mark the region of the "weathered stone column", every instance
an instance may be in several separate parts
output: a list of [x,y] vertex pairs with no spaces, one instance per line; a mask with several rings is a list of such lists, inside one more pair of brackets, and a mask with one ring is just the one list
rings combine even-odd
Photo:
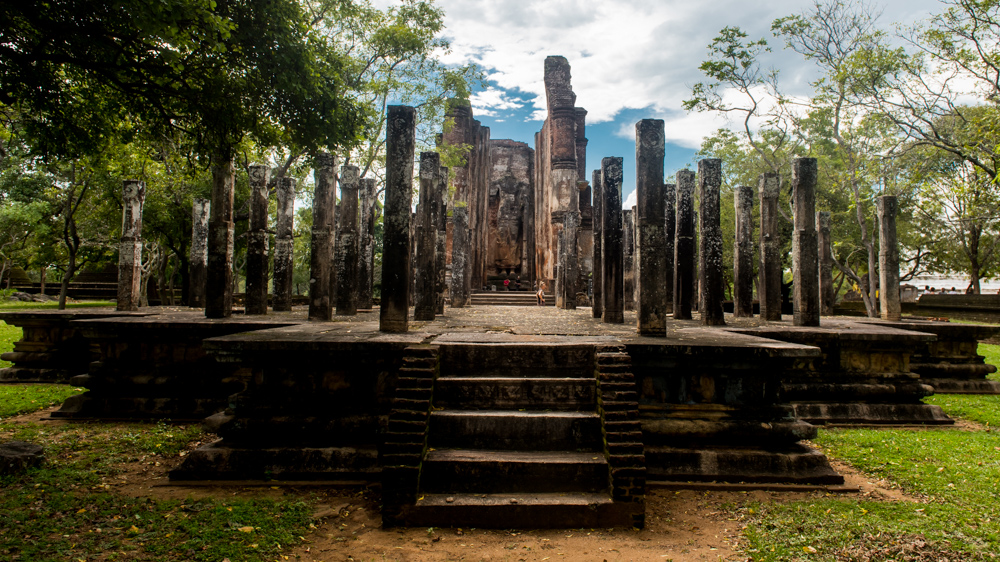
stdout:
[[563,295],[562,304],[562,309],[573,310],[577,308],[576,294],[578,273],[578,237],[580,221],[580,212],[576,210],[571,210],[564,215],[563,228],[561,234],[561,255],[563,259],[560,264],[560,277],[563,281],[562,286]]
[[142,212],[145,196],[145,183],[138,180],[123,180],[123,211],[122,232],[119,249],[119,265],[116,309],[120,311],[138,311],[142,288],[141,279],[142,237]]
[[437,303],[436,308],[436,314],[444,314],[444,307],[447,294],[446,264],[447,226],[447,205],[449,168],[441,166],[436,177],[434,204],[432,218],[436,230],[435,251],[435,263]]
[[695,247],[695,227],[694,204],[695,172],[686,169],[676,172],[676,218],[675,239],[674,298],[673,311],[674,319],[683,320],[692,320],[692,303],[694,295]]
[[232,315],[233,289],[233,264],[234,230],[233,211],[235,172],[233,161],[229,160],[212,163],[212,192],[210,210],[207,265],[206,280],[206,306],[205,313],[207,318],[224,318]]
[[818,211],[816,215],[818,229],[820,300],[820,309],[821,315],[833,315],[833,309],[835,302],[835,294],[832,271],[833,266],[831,240],[831,216],[829,211]]
[[372,178],[365,178],[361,180],[360,209],[360,218],[361,222],[360,231],[358,281],[359,285],[358,308],[367,310],[373,307],[374,238],[376,211],[375,203],[376,199],[376,180]]
[[269,167],[261,165],[249,166],[249,180],[251,192],[246,271],[246,289],[245,314],[250,315],[262,315],[267,313],[268,279],[268,191]]
[[593,274],[592,278],[593,288],[593,301],[592,314],[593,318],[601,318],[603,314],[603,280],[604,276],[603,257],[603,207],[604,199],[601,180],[601,170],[594,170],[592,174],[593,198]]
[[699,306],[701,314],[701,324],[709,326],[725,325],[723,306],[724,295],[723,290],[724,281],[720,202],[721,176],[721,159],[703,159],[698,162],[698,177],[700,228],[699,245],[699,263],[700,281]]
[[753,312],[753,228],[752,215],[754,195],[753,188],[746,186],[738,186],[735,191],[734,203],[735,209],[734,275],[734,317],[753,317]]
[[672,315],[674,300],[674,286],[676,219],[676,183],[666,183],[663,188],[664,208],[664,248],[665,270],[665,283],[664,287],[666,303],[666,312]]
[[761,318],[768,321],[780,321],[782,316],[781,309],[782,297],[781,293],[782,283],[781,243],[779,231],[779,213],[778,208],[779,188],[779,176],[775,173],[760,174],[759,189],[761,219],[760,234],[760,258],[758,292]]
[[206,307],[206,290],[209,226],[210,202],[206,199],[196,198],[193,202],[192,211],[192,240],[190,252],[189,293],[189,307]]
[[601,183],[604,196],[603,225],[603,261],[605,273],[603,284],[604,306],[602,319],[604,323],[624,323],[623,292],[622,211],[621,190],[623,175],[623,159],[619,157],[607,157],[602,159],[602,174]]
[[638,263],[637,329],[639,335],[654,336],[666,336],[666,296],[665,223],[663,168],[665,151],[664,122],[658,119],[643,119],[636,123],[636,187],[637,193],[636,240]]
[[622,242],[623,264],[623,308],[627,311],[634,311],[636,304],[635,296],[638,292],[638,278],[636,274],[637,265],[636,252],[637,248],[635,223],[636,207],[634,206],[630,209],[622,209]]
[[453,232],[452,237],[452,275],[450,291],[451,303],[451,308],[462,308],[469,305],[468,252],[469,241],[468,220],[468,209],[463,206],[455,206],[452,215]]
[[296,179],[281,176],[277,183],[277,210],[274,263],[273,298],[272,307],[274,311],[290,311],[292,307],[293,275],[293,257],[294,245],[293,238],[294,204]]
[[387,142],[382,274],[382,293],[380,311],[380,331],[405,333],[408,329],[408,306],[411,271],[410,264],[410,211],[413,177],[413,160],[415,148],[415,109],[408,106],[389,106],[387,120]]
[[334,265],[336,188],[336,158],[328,153],[318,153],[314,165],[315,188],[313,202],[313,223],[311,231],[311,242],[308,319],[327,321],[332,320],[334,303],[332,273]]
[[881,319],[895,321],[900,320],[901,315],[899,267],[899,257],[896,227],[896,218],[898,210],[897,196],[887,196],[876,197],[877,212],[879,221],[879,264],[880,286],[879,290],[881,314]]
[[339,207],[336,242],[336,264],[335,268],[338,280],[336,296],[336,314],[352,316],[357,314],[358,294],[358,264],[360,260],[359,251],[358,219],[359,167],[351,165],[341,167],[340,182],[341,199]]
[[436,264],[435,253],[437,229],[433,222],[434,208],[440,164],[440,158],[437,152],[422,152],[420,156],[419,173],[419,202],[417,208],[416,248],[415,277],[416,291],[415,296],[414,321],[434,321],[437,308],[436,273],[435,268]]
[[817,177],[817,162],[815,158],[795,158],[792,164],[792,193],[794,206],[793,257],[794,326],[819,326],[820,321],[819,304],[819,275],[818,244],[815,220],[815,192]]

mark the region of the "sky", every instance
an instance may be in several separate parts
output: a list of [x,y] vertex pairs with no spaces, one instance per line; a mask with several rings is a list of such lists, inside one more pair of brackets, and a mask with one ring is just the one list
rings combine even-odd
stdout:
[[[448,63],[477,62],[487,74],[488,86],[475,92],[471,100],[475,117],[491,129],[492,139],[510,138],[533,145],[534,133],[540,129],[545,116],[543,66],[546,55],[566,56],[572,68],[572,83],[578,106],[588,110],[586,135],[588,139],[587,171],[599,168],[602,157],[623,156],[626,176],[622,187],[626,207],[631,207],[635,181],[635,122],[644,118],[664,119],[667,139],[665,173],[669,178],[677,170],[690,165],[703,137],[730,124],[716,115],[684,111],[682,101],[690,97],[691,86],[705,79],[698,67],[708,54],[707,46],[724,26],[740,26],[752,39],[766,38],[773,49],[766,63],[780,70],[780,84],[787,94],[808,96],[810,91],[809,82],[817,77],[811,66],[769,33],[773,19],[807,11],[813,0],[775,0],[769,3],[740,0],[602,0],[436,0],[445,13],[445,37],[451,41],[451,52],[443,58]],[[888,0],[874,4],[883,8],[882,22],[889,26],[922,20],[943,9],[939,0]]]

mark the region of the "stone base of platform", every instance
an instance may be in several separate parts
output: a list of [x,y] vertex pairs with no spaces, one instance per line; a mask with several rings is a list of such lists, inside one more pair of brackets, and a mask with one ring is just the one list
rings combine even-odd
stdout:
[[172,481],[215,480],[290,480],[334,481],[354,480],[375,482],[379,480],[380,470],[376,446],[334,447],[306,447],[238,448],[226,446],[221,440],[201,447],[190,453],[179,467],[171,471],[169,476]]
[[955,423],[939,406],[923,404],[890,404],[840,403],[822,404],[813,403],[809,404],[792,404],[796,417],[811,424],[822,425],[830,424],[841,425],[950,425]]
[[711,482],[790,483],[799,484],[843,484],[844,480],[830,465],[825,455],[816,449],[800,444],[795,444],[784,447],[770,448],[723,446],[707,448],[683,448],[659,445],[645,447],[648,480]]
[[413,505],[403,506],[398,513],[390,517],[383,513],[383,526],[415,526],[493,528],[604,528],[641,526],[645,510],[641,503],[616,502],[606,493],[532,493],[506,493],[502,494],[426,494]]
[[1000,382],[996,381],[982,379],[978,380],[940,379],[922,379],[923,383],[930,385],[934,388],[936,394],[976,394],[995,395],[1000,394]]
[[60,409],[50,414],[54,418],[85,419],[168,419],[174,421],[200,421],[226,408],[227,399],[220,397],[201,398],[188,396],[164,397],[139,397],[131,396],[123,397],[94,395],[91,391],[83,394],[69,397],[62,405]]

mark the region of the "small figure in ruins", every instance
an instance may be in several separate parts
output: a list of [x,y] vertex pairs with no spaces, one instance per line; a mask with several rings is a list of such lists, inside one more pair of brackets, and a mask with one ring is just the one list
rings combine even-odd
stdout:
[[536,294],[537,302],[538,306],[544,306],[545,304],[544,293],[545,285],[544,281],[539,281],[538,288]]

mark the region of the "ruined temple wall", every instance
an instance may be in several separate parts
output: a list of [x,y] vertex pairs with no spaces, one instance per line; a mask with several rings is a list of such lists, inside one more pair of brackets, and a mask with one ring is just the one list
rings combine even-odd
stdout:
[[[536,134],[535,203],[536,264],[538,277],[553,280],[557,272],[557,241],[562,228],[562,218],[568,212],[581,212],[580,239],[586,239],[592,228],[592,208],[586,191],[580,192],[578,181],[586,181],[585,174],[586,151],[585,124],[586,111],[575,106],[576,96],[572,89],[569,62],[563,57],[546,57],[544,75],[548,115],[540,132]],[[592,270],[592,243],[585,242],[577,248],[578,280],[584,283]],[[585,283],[577,288],[584,291]]]
[[528,280],[529,273],[525,258],[529,239],[528,232],[531,226],[526,214],[530,207],[529,201],[533,195],[534,150],[525,143],[508,140],[491,140],[490,145],[491,174],[489,179],[486,275],[490,276],[509,271],[515,272],[524,280]]
[[[485,282],[486,258],[486,244],[488,228],[487,200],[490,169],[489,128],[481,126],[480,122],[474,119],[471,105],[466,101],[452,101],[446,117],[452,121],[440,138],[444,145],[465,145],[469,148],[465,154],[465,166],[453,166],[448,188],[452,193],[448,207],[461,206],[467,208],[468,216],[470,250],[468,271],[471,287],[475,289],[481,287]],[[451,253],[453,237],[453,226],[449,220],[446,244],[446,264],[452,264]]]
[[489,181],[491,173],[490,131],[488,127],[482,127],[478,121],[473,121],[473,147],[469,162],[471,183],[470,196],[470,230],[472,270],[471,281],[473,287],[477,288],[486,284],[489,229],[488,208]]
[[535,241],[535,261],[536,279],[543,279],[548,280],[550,288],[554,289],[553,281],[555,277],[557,254],[556,256],[558,233],[557,226],[552,221],[553,202],[551,176],[551,162],[549,146],[549,122],[545,121],[541,130],[535,136],[535,219],[534,223]]

